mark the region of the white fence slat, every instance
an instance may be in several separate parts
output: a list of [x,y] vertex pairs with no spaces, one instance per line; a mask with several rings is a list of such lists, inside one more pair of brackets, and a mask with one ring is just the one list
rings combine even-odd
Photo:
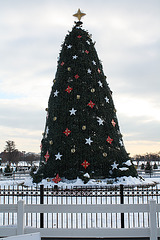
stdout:
[[13,236],[5,238],[1,238],[1,240],[29,240],[27,239],[34,240],[41,240],[40,233],[29,233],[31,234],[27,234],[23,235],[25,234],[17,236]]
[[156,240],[157,238],[157,229],[156,214],[156,201],[152,199],[150,201],[150,240]]
[[17,234],[17,226],[12,227],[4,226],[0,226],[0,237],[5,237],[15,235]]
[[17,211],[17,204],[0,204],[0,212],[6,213],[4,212],[8,213],[8,212],[12,213],[16,213]]
[[50,229],[44,228],[39,229],[35,228],[25,228],[25,233],[35,232],[38,231],[41,233],[41,237],[55,237],[60,238],[64,237],[76,238],[89,238],[87,237],[94,238],[104,238],[109,237],[113,238],[120,237],[126,237],[130,238],[137,237],[148,237],[150,236],[150,232],[149,228],[145,228],[123,229],[105,229],[107,228],[102,229],[98,228],[90,229],[54,229],[48,228]]
[[75,205],[67,204],[67,208],[66,205],[58,204],[59,205],[45,204],[41,205],[37,204],[26,204],[24,210],[27,213],[31,212],[34,213],[40,213],[38,212],[45,213],[120,213],[127,212],[125,213],[138,212],[149,212],[149,205],[147,204],[125,204],[121,205],[117,204],[109,204],[105,205],[91,204],[84,205],[78,204]]
[[24,234],[24,200],[19,200],[17,204],[18,204],[17,217],[17,235],[21,235]]
[[160,212],[160,204],[156,204],[156,211],[159,212]]

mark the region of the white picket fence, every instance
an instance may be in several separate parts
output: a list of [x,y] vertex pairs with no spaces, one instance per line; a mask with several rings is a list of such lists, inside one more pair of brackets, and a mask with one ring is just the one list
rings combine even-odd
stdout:
[[[85,205],[77,204],[76,205],[72,204],[65,205],[59,204],[60,205],[46,204],[25,204],[23,200],[19,200],[17,204],[0,204],[0,213],[17,213],[17,226],[0,226],[0,237],[27,234],[36,232],[40,232],[41,237],[50,237],[57,238],[55,237],[68,238],[70,237],[75,238],[109,238],[143,237],[148,237],[152,240],[157,240],[158,237],[160,237],[160,229],[157,223],[157,217],[160,212],[160,204],[156,204],[156,200],[151,199],[148,204],[105,204],[100,205],[94,204],[89,204]],[[89,215],[87,214],[102,213],[148,213],[150,217],[149,221],[150,223],[149,227],[143,228],[94,228],[79,228],[72,223],[70,228],[36,228],[25,226],[25,213],[62,213],[71,214],[73,223],[75,221],[75,217],[73,217],[73,214],[77,214],[76,215],[85,213],[87,217]]]

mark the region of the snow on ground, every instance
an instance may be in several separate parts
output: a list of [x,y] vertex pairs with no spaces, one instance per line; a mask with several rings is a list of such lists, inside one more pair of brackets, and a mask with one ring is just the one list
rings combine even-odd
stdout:
[[131,177],[125,177],[117,178],[117,182],[112,179],[104,179],[100,180],[90,179],[87,184],[84,184],[82,180],[78,178],[75,180],[65,180],[65,179],[57,184],[52,181],[52,179],[43,179],[40,183],[36,185],[36,184],[32,182],[32,178],[30,177],[26,177],[25,179],[17,180],[10,179],[6,180],[2,180],[0,181],[0,185],[1,187],[8,186],[14,186],[18,185],[31,186],[35,187],[37,186],[44,185],[44,187],[51,187],[55,185],[57,185],[60,187],[69,187],[67,188],[78,186],[94,186],[92,187],[97,186],[101,187],[104,186],[117,186],[121,184],[126,185],[134,186],[141,185],[152,185],[156,183],[160,183],[160,175],[159,178],[137,178],[133,177],[129,176]]

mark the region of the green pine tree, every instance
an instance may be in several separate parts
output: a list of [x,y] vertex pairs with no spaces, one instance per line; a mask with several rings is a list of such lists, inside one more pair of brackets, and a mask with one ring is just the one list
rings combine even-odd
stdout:
[[151,173],[152,171],[152,167],[149,161],[148,160],[145,168],[145,172],[147,173]]
[[158,167],[155,161],[153,168],[154,169],[158,169]]
[[137,173],[125,149],[120,131],[115,108],[112,97],[112,92],[109,87],[104,74],[102,66],[96,51],[90,34],[82,28],[82,22],[78,21],[73,28],[65,38],[59,58],[56,75],[53,84],[48,104],[45,130],[42,141],[41,161],[40,166],[37,172],[33,177],[34,181],[40,181],[41,178],[54,177],[58,174],[61,178],[72,179],[79,177],[82,179],[90,179],[84,174],[88,173],[91,178],[114,178],[122,176],[137,176]]

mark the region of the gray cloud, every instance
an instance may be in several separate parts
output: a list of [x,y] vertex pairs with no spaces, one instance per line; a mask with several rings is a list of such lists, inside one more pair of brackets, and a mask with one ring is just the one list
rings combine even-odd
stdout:
[[[159,144],[160,120],[159,114],[160,102],[160,94],[159,96],[160,83],[159,79],[160,75],[159,63],[160,59],[160,30],[159,26],[160,18],[159,12],[160,6],[159,0],[152,1],[148,0],[135,1],[121,0],[106,1],[104,0],[82,0],[80,6],[78,1],[72,0],[59,2],[51,0],[38,0],[32,1],[8,0],[4,1],[0,0],[0,29],[1,33],[0,46],[0,97],[1,95],[0,108],[1,113],[0,120],[1,138],[0,147],[2,151],[6,140],[11,139],[15,140],[20,148],[27,151],[39,151],[39,143],[44,126],[46,114],[44,110],[47,106],[53,78],[56,72],[57,59],[60,50],[60,46],[63,41],[68,30],[71,30],[74,20],[72,14],[76,12],[79,7],[87,14],[84,19],[84,28],[88,30],[93,36],[93,41],[96,41],[96,48],[103,65],[105,74],[109,77],[107,80],[113,93],[113,99],[118,112],[118,116],[121,130],[124,135],[124,139],[129,146],[131,153],[135,151],[136,146],[138,151],[152,151],[151,145],[156,145],[156,151],[159,151],[160,143]],[[132,150],[131,141],[133,145],[134,150]],[[134,108],[132,112],[130,108]],[[140,144],[143,149],[140,149]]]

